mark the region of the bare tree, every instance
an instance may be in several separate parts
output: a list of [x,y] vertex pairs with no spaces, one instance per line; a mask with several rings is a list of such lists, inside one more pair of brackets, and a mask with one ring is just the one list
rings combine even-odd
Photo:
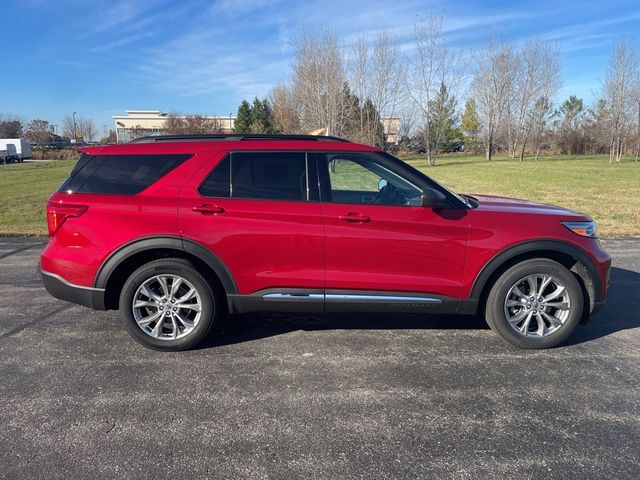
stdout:
[[414,102],[410,99],[401,99],[398,108],[398,135],[401,141],[404,139],[410,139],[415,133],[419,115]]
[[598,99],[594,106],[587,109],[587,113],[584,117],[580,126],[584,145],[580,148],[583,152],[587,151],[598,154],[609,153],[610,145],[610,118],[609,109],[605,99]]
[[357,136],[361,141],[373,145],[377,143],[377,130],[376,125],[381,119],[394,117],[400,102],[400,90],[403,74],[397,42],[385,29],[378,32],[372,47],[370,49],[367,36],[363,35],[358,38],[353,47],[353,58],[350,64],[351,78],[351,84],[356,95],[363,105],[370,100],[374,108],[360,108],[358,113],[359,117],[359,131]]
[[164,125],[164,129],[167,135],[183,135],[188,133],[187,126],[184,117],[177,112],[173,111],[167,115]]
[[487,161],[492,159],[495,147],[495,139],[496,133],[505,113],[506,107],[512,93],[514,77],[519,67],[519,60],[511,45],[504,43],[497,44],[494,40],[487,49],[478,56],[478,69],[472,83],[473,95],[477,103],[477,110],[480,121],[480,134],[485,146]]
[[273,119],[274,127],[278,132],[288,134],[299,133],[301,128],[299,107],[294,98],[291,88],[285,85],[278,85],[272,89],[269,95],[269,99],[273,109]]
[[[373,70],[371,64],[370,51],[366,34],[362,34],[357,39],[353,47],[353,58],[350,64],[351,76],[351,85],[357,97],[361,100],[369,97],[371,90],[371,79]],[[360,108],[358,113],[359,121],[358,137],[362,136],[367,120],[365,117],[366,112]],[[358,138],[358,141],[362,141],[367,142],[364,138]]]
[[186,126],[187,134],[210,134],[221,129],[221,122],[217,119],[200,114],[192,114],[185,116],[184,121]]
[[63,118],[62,131],[62,135],[70,139],[74,139],[77,136],[78,130],[77,126],[78,122],[78,118],[74,119],[73,115],[67,115]]
[[635,95],[638,88],[639,62],[637,51],[631,44],[623,42],[617,45],[611,57],[605,83],[604,94],[609,111],[610,139],[610,163],[621,160],[625,140],[635,105]]
[[369,96],[382,117],[394,117],[400,102],[400,95],[402,84],[402,80],[406,73],[402,64],[397,39],[386,30],[381,30],[378,34],[375,41],[372,54],[372,65],[374,73],[372,77],[373,81]]
[[20,138],[23,134],[23,121],[18,117],[12,114],[8,114],[0,113],[0,138]]
[[421,115],[421,123],[425,140],[425,146],[428,164],[434,166],[439,152],[437,146],[441,144],[443,132],[439,131],[431,131],[434,123],[430,121],[433,117],[433,109],[438,106],[436,100],[443,85],[449,93],[455,93],[463,79],[458,69],[462,64],[461,50],[450,50],[442,34],[442,17],[430,17],[425,21],[416,23],[414,27],[414,38],[416,49],[416,55],[410,62],[407,78],[407,92],[417,107]]
[[67,115],[63,118],[62,135],[68,138],[88,142],[92,142],[98,134],[98,130],[93,120],[76,115]]
[[81,118],[77,118],[78,127],[77,134],[84,142],[93,142],[96,136],[97,130],[95,123],[89,118]]
[[[548,96],[542,96],[535,102],[532,114],[531,127],[530,129],[532,134],[535,147],[535,160],[538,160],[544,139],[546,127],[550,117],[553,113],[552,104]],[[522,159],[522,153],[521,155],[521,161]],[[523,146],[524,151],[524,147],[524,141]]]
[[338,45],[337,37],[331,33],[325,32],[318,36],[307,33],[302,35],[295,44],[296,52],[293,68],[293,95],[300,107],[302,130],[309,131],[319,129],[324,129],[327,135],[341,135],[343,127],[343,121],[346,115],[345,109],[349,107],[343,100],[343,96],[346,78],[342,53]]
[[518,69],[515,73],[512,92],[508,95],[507,114],[507,126],[510,157],[515,157],[517,151],[520,150],[520,162],[524,159],[525,148],[531,132],[537,119],[540,120],[540,108],[536,113],[536,107],[544,107],[544,99],[550,99],[556,94],[560,86],[559,73],[559,55],[556,49],[547,42],[540,40],[533,40],[526,43],[520,52],[516,54],[518,59],[516,63]]
[[26,138],[31,142],[39,145],[47,143],[52,141],[53,135],[53,130],[49,122],[45,120],[35,119],[30,122],[27,127],[25,133]]
[[166,134],[173,135],[206,134],[216,133],[222,130],[222,123],[219,119],[210,117],[200,114],[192,114],[184,116],[174,110],[167,115],[164,125],[164,130]]
[[640,85],[638,85],[636,89],[635,96],[636,120],[636,138],[635,157],[635,161],[638,162],[640,155]]

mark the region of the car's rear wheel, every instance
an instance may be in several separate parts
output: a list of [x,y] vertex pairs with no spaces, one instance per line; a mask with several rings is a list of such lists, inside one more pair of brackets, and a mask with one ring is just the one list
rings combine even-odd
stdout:
[[119,306],[125,327],[136,341],[150,348],[173,351],[189,349],[197,344],[209,334],[222,312],[222,297],[194,267],[192,263],[183,259],[161,259],[147,263],[133,272],[125,283],[121,293]]
[[582,290],[574,274],[561,264],[548,259],[530,259],[517,264],[508,269],[496,280],[487,298],[485,314],[488,325],[506,340],[520,348],[537,349],[549,348],[558,345],[570,336],[578,324],[582,315],[584,300]]

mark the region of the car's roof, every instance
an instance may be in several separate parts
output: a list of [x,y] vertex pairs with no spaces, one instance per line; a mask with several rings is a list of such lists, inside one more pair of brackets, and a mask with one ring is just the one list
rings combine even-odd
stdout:
[[223,141],[219,139],[197,139],[199,141],[175,139],[167,141],[133,143],[86,147],[78,149],[82,152],[93,155],[158,154],[193,154],[210,151],[274,150],[335,151],[379,151],[379,149],[366,145],[331,139],[319,141],[312,139],[284,138],[230,138]]

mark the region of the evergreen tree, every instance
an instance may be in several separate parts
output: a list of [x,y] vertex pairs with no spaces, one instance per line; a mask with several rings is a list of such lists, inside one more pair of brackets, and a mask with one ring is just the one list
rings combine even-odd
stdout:
[[351,92],[349,85],[345,82],[342,89],[340,102],[341,108],[341,115],[337,123],[336,131],[331,134],[350,139],[359,142],[363,142],[362,133],[362,129],[361,114],[359,98]]
[[280,129],[276,124],[276,122],[271,103],[266,97],[262,102],[262,105],[264,122],[267,128],[265,133],[271,134],[275,134],[282,133]]
[[337,135],[349,139],[353,141],[383,148],[385,139],[384,130],[383,126],[381,122],[381,117],[371,99],[367,97],[361,104],[361,99],[351,91],[349,86],[346,82],[343,86],[341,102],[341,116],[338,123]]
[[479,121],[477,113],[475,100],[472,98],[465,103],[465,109],[462,115],[461,122],[461,127],[460,127],[465,148],[465,151],[475,154],[479,153],[481,146],[479,141],[478,143],[478,137]]
[[585,109],[583,99],[575,96],[571,96],[562,103],[557,114],[560,118],[559,134],[559,145],[562,153],[573,154],[579,154],[584,153],[584,141],[582,129],[582,124],[585,113]]
[[244,99],[239,106],[237,115],[234,126],[234,133],[239,134],[246,134],[251,133],[252,121],[253,121],[252,108],[250,104]]
[[256,97],[253,102],[251,109],[251,117],[250,132],[254,134],[264,134],[268,133],[268,126],[266,122],[266,117],[265,112],[264,103]]
[[384,148],[385,138],[384,128],[382,124],[380,115],[370,98],[367,98],[362,106],[362,117],[365,121],[363,128],[363,132],[367,143],[378,148]]
[[465,108],[464,112],[462,116],[461,125],[462,130],[466,136],[468,136],[471,140],[476,141],[477,137],[479,122],[476,110],[476,105],[475,100],[472,98],[465,103]]
[[456,125],[456,117],[455,110],[456,100],[454,96],[450,95],[448,90],[442,82],[438,93],[435,99],[430,101],[429,109],[430,115],[428,119],[429,125],[429,138],[425,139],[429,143],[430,151],[434,153],[433,157],[434,161],[438,152],[451,149],[449,144],[451,140],[456,135],[452,132]]

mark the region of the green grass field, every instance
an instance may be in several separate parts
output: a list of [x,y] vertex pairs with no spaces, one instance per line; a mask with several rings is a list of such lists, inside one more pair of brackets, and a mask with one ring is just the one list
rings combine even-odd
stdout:
[[75,161],[61,161],[48,162],[31,162],[20,164],[6,165],[0,165],[0,235],[47,235],[45,208],[46,200],[53,191],[57,189],[75,165]]
[[598,222],[600,235],[607,237],[640,235],[640,164],[628,159],[612,164],[608,164],[608,156],[559,156],[521,162],[501,157],[488,162],[479,157],[451,157],[439,159],[437,167],[429,168],[423,158],[406,158],[407,162],[456,192],[465,193],[479,193],[517,197],[563,206],[589,215]]
[[[424,157],[408,157],[406,161],[451,189],[463,193],[481,193],[511,196],[560,205],[586,213],[599,222],[600,235],[608,237],[640,234],[640,164],[629,160],[610,165],[606,156],[547,157],[539,160],[527,160],[523,162],[499,157],[490,162],[478,157],[455,156],[439,158],[437,167],[428,167]],[[60,161],[0,166],[0,235],[47,235],[44,207],[47,197],[56,189],[72,169],[74,161]]]

